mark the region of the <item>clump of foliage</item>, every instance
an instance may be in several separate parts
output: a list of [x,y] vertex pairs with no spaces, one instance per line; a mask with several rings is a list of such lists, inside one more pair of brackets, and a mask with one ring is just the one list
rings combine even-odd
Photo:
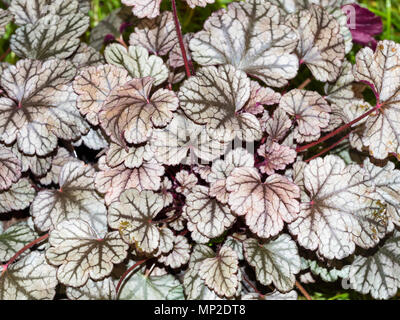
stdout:
[[[387,40],[376,42],[374,36],[383,30],[380,19],[351,0],[333,1],[250,0],[234,2],[210,15],[199,32],[182,34],[175,0],[170,1],[171,10],[164,10],[162,0],[121,0],[125,6],[112,12],[88,33],[90,1],[66,0],[10,0],[8,8],[0,11],[0,33],[12,22],[16,28],[10,39],[10,49],[18,58],[15,64],[0,63],[0,215],[3,222],[0,237],[0,299],[257,299],[298,299],[296,289],[309,298],[301,283],[342,280],[343,287],[380,299],[393,298],[400,286],[400,170],[396,169],[400,152],[400,44]],[[207,6],[214,0],[186,0],[185,7]],[[362,46],[351,63],[353,40]]]

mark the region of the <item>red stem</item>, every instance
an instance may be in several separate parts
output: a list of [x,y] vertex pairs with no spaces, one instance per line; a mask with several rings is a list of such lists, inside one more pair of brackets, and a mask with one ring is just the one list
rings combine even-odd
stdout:
[[11,50],[9,47],[3,54],[0,58],[0,61],[3,61],[11,51]]
[[307,162],[308,162],[324,154],[335,147],[339,144],[344,140],[348,138],[350,134],[349,132],[348,134],[340,139],[336,142],[330,146],[326,148],[317,154],[306,160],[304,161]]
[[3,267],[3,271],[2,274],[7,270],[8,266],[14,262],[22,253],[36,244],[48,238],[49,236],[49,234],[48,233],[38,238],[26,245],[16,253],[14,255]]
[[123,275],[121,277],[117,285],[116,290],[117,296],[121,285],[123,281],[127,276],[133,269],[147,261],[147,258],[136,263],[125,271]]
[[179,21],[177,13],[176,3],[175,0],[171,0],[172,4],[173,14],[176,30],[182,55],[184,62],[187,77],[189,78],[191,75],[190,67],[185,48],[183,38]]
[[307,300],[312,300],[311,296],[310,296],[301,284],[297,281],[295,283],[297,288],[298,288],[300,292],[304,295]]
[[314,146],[323,142],[336,135],[348,128],[352,126],[354,124],[360,121],[372,113],[377,110],[382,106],[381,104],[377,104],[376,106],[357,118],[331,132],[325,136],[316,141],[306,145],[299,147],[296,148],[296,152],[301,152],[306,150]]

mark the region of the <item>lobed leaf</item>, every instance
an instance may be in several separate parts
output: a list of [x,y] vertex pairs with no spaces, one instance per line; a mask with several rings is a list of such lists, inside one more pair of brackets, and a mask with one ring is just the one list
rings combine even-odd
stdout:
[[280,13],[278,8],[268,2],[257,0],[250,0],[246,2],[237,2],[229,4],[226,10],[218,11],[206,20],[203,31],[198,32],[190,42],[190,47],[194,61],[204,66],[229,64],[242,71],[261,80],[269,86],[280,87],[284,86],[288,81],[296,76],[298,69],[298,59],[293,53],[297,45],[298,39],[296,33],[289,27],[280,23]]
[[46,257],[51,264],[58,266],[57,275],[57,279],[62,283],[68,286],[79,287],[85,284],[89,278],[93,280],[100,280],[109,275],[113,269],[113,265],[122,262],[125,258],[127,254],[128,246],[121,238],[118,232],[115,232],[98,234],[88,223],[80,219],[72,219],[70,220],[65,220],[58,224],[55,229],[50,232],[49,241],[51,247],[46,252]]
[[277,235],[283,228],[284,222],[289,223],[295,221],[298,216],[299,210],[299,203],[297,199],[301,196],[299,188],[285,177],[276,174],[269,176],[263,184],[261,178],[257,170],[254,168],[243,167],[234,169],[226,183],[227,189],[230,193],[228,202],[234,212],[239,215],[245,215],[246,223],[252,232],[256,233],[259,237],[268,238]]

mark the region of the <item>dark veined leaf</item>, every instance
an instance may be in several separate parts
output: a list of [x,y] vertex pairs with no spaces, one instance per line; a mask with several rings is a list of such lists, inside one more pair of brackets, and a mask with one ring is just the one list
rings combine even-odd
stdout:
[[176,113],[168,126],[162,129],[154,129],[149,143],[154,155],[158,162],[170,165],[175,165],[180,163],[187,164],[194,164],[196,157],[207,161],[211,161],[221,156],[226,151],[227,143],[212,138],[207,130],[204,126],[199,125],[187,118],[184,114]]
[[296,236],[299,244],[310,250],[316,250],[322,256],[328,259],[342,259],[353,253],[356,245],[367,249],[375,246],[388,232],[388,223],[384,220],[386,207],[381,196],[375,192],[374,187],[368,184],[369,179],[361,167],[355,164],[346,166],[344,161],[337,156],[331,155],[310,161],[304,170],[304,193],[302,193],[302,200],[299,218],[289,225],[289,231]]
[[400,286],[399,280],[400,276],[400,235],[397,230],[390,238],[385,241],[383,245],[378,248],[376,252],[371,255],[365,256],[361,255],[357,256],[350,267],[348,280],[351,288],[363,294],[368,294],[369,292],[374,299],[388,299],[392,297],[397,293]]
[[0,9],[0,37],[2,37],[5,33],[7,24],[11,22],[13,18],[12,14],[8,11],[6,10]]
[[53,157],[51,153],[47,156],[40,157],[36,155],[27,155],[18,149],[18,144],[14,143],[10,148],[12,152],[19,160],[21,164],[21,172],[25,172],[29,171],[35,176],[40,177],[44,176],[48,172],[51,167],[52,159]]
[[164,255],[161,255],[158,259],[158,261],[174,269],[179,268],[184,265],[189,261],[190,255],[190,245],[188,241],[185,237],[179,235],[173,238],[173,246],[172,251]]
[[185,215],[193,224],[195,224],[197,229],[200,233],[208,238],[214,238],[219,236],[232,226],[236,219],[235,215],[233,214],[228,206],[221,203],[217,200],[210,197],[208,188],[204,186],[195,186],[187,196],[186,198]]
[[53,299],[56,293],[55,287],[57,286],[58,282],[56,276],[57,268],[48,264],[44,253],[38,251],[34,251],[9,266],[6,270],[2,269],[2,274],[0,278],[0,300],[34,300]]
[[97,281],[90,279],[86,282],[86,284],[81,287],[66,287],[66,293],[67,297],[71,300],[116,300],[116,288],[115,281],[110,277],[106,277],[105,279]]
[[85,12],[88,0],[56,0],[52,1],[46,0],[12,0],[9,9],[11,13],[15,15],[15,23],[20,26],[29,24],[33,24],[43,17],[48,14],[52,14],[57,15],[63,17],[72,14],[83,13],[87,14],[88,10]]
[[129,46],[128,49],[119,44],[109,44],[106,48],[104,53],[107,63],[126,69],[132,78],[137,78],[152,77],[154,81],[154,85],[158,85],[164,82],[168,77],[168,69],[161,58],[154,55],[150,55],[146,49],[140,46]]
[[240,71],[229,65],[225,65],[218,68],[212,66],[202,68],[192,77],[185,81],[178,94],[181,108],[190,119],[200,124],[206,124],[208,131],[212,138],[219,140],[229,141],[233,140],[235,136],[244,141],[252,141],[261,139],[261,129],[259,121],[253,114],[245,112],[238,113],[245,105],[250,96],[250,81],[244,72]]
[[81,113],[86,116],[86,120],[95,126],[99,124],[99,113],[103,106],[108,96],[109,96],[113,89],[126,83],[131,79],[126,70],[110,65],[102,65],[98,66],[92,66],[81,69],[79,75],[74,79],[73,86],[74,90],[78,95],[78,99],[77,106]]
[[261,172],[270,175],[275,173],[275,170],[283,170],[287,165],[292,163],[295,161],[297,154],[295,150],[287,146],[279,144],[275,142],[268,142],[265,144],[261,145],[257,151],[260,156],[264,158],[264,159],[259,168]]
[[21,163],[19,159],[9,150],[3,147],[0,147],[0,191],[8,189],[12,184],[18,181],[21,175]]
[[236,293],[237,288],[239,284],[238,269],[239,271],[237,254],[229,246],[223,246],[215,258],[205,258],[201,263],[199,270],[200,277],[204,280],[208,287],[214,290],[219,295],[228,297],[233,297]]
[[1,79],[1,85],[7,96],[0,98],[0,139],[8,145],[16,141],[20,150],[28,155],[34,155],[43,156],[48,154],[57,147],[57,138],[72,140],[79,138],[81,134],[88,132],[88,126],[76,108],[76,96],[72,89],[70,82],[75,75],[75,68],[71,63],[61,60],[53,59],[42,62],[35,60],[19,60],[15,66],[11,66],[3,72]]
[[39,191],[30,209],[36,227],[42,231],[46,231],[55,227],[62,221],[66,219],[79,218],[91,224],[91,227],[95,229],[99,234],[107,230],[106,215],[106,210],[103,199],[96,193],[94,182],[95,171],[91,166],[75,160],[76,161],[69,161],[61,168],[58,180],[60,189],[56,190],[47,189]]
[[79,160],[71,155],[65,148],[59,147],[55,156],[52,158],[50,163],[51,167],[49,171],[40,179],[40,183],[46,185],[50,185],[51,183],[58,184],[59,184],[59,178],[62,167],[68,162],[73,161],[79,161]]
[[190,193],[194,186],[198,184],[198,179],[195,174],[189,172],[185,170],[180,170],[176,175],[176,181],[181,185],[176,188],[176,191],[185,195],[186,196]]
[[79,37],[83,35],[86,30],[89,26],[89,17],[79,12],[63,16],[51,14],[45,16],[41,18],[34,23],[30,23],[18,28],[11,37],[10,48],[20,57],[41,60],[45,60],[54,57],[54,58],[65,59],[72,55],[78,48],[80,44]]
[[400,170],[395,169],[395,166],[393,162],[389,162],[384,166],[382,167],[374,165],[368,158],[363,162],[363,167],[366,173],[365,181],[370,184],[382,198],[386,207],[386,212],[377,212],[376,216],[381,218],[383,223],[387,224],[390,231],[393,228],[392,223],[400,227]]
[[70,59],[77,69],[79,70],[82,68],[90,66],[97,66],[101,65],[105,63],[105,60],[103,56],[94,48],[90,46],[85,43],[81,43],[77,50]]
[[134,15],[140,18],[153,18],[157,17],[160,13],[160,4],[162,0],[122,0],[122,3],[127,6],[132,6],[132,11]]
[[209,288],[207,286],[200,276],[199,271],[201,265],[204,260],[208,258],[214,258],[215,254],[213,250],[209,247],[205,245],[196,244],[193,249],[190,259],[189,266],[185,273],[183,280],[183,284],[187,300],[217,300],[221,299],[216,293]]
[[144,191],[140,192],[135,189],[128,189],[121,194],[118,201],[111,203],[108,210],[108,223],[111,228],[119,230],[124,240],[131,244],[135,244],[139,252],[143,251],[151,254],[160,245],[160,230],[157,224],[154,220],[163,207],[162,195],[151,191]]
[[176,32],[172,12],[166,11],[154,19],[143,19],[135,28],[134,32],[130,35],[129,44],[133,46],[140,46],[145,48],[153,54],[160,56],[166,55],[178,42],[178,38]]
[[29,226],[27,222],[21,222],[14,224],[8,228],[0,234],[0,261],[4,262],[9,260],[12,256],[26,245],[32,241],[37,237],[37,233]]
[[134,188],[140,191],[145,190],[158,190],[161,185],[161,178],[164,174],[165,170],[163,166],[153,161],[143,163],[140,167],[131,169],[122,164],[112,168],[106,165],[105,157],[101,157],[99,160],[99,166],[100,172],[97,173],[95,180],[95,187],[98,192],[105,194],[105,201],[107,205],[116,200],[124,190]]
[[281,97],[280,93],[276,92],[270,88],[262,87],[259,83],[255,81],[250,81],[250,97],[244,109],[247,112],[254,114],[261,114],[264,110],[264,105],[273,105],[279,103]]
[[121,287],[119,295],[120,300],[184,300],[183,288],[178,279],[176,279],[173,275],[169,274],[158,276],[148,276],[139,270],[132,275]]
[[356,60],[356,64],[354,68],[354,73],[356,80],[368,83],[373,87],[377,95],[377,102],[381,107],[369,116],[365,124],[365,129],[362,136],[362,140],[365,146],[369,148],[370,155],[378,159],[384,159],[388,157],[389,153],[400,153],[399,108],[400,98],[399,91],[400,85],[396,80],[400,75],[400,69],[395,67],[400,64],[400,45],[393,42],[385,40],[378,43],[375,53],[371,48],[364,48],[357,53]]
[[350,3],[354,3],[354,0],[270,0],[273,4],[277,6],[285,13],[293,13],[303,9],[307,9],[313,4],[319,5],[329,11],[334,10],[343,6]]
[[13,184],[8,190],[0,191],[0,213],[4,213],[16,210],[22,210],[28,207],[32,202],[35,197],[35,190],[29,180],[24,177],[17,182]]
[[209,192],[212,197],[216,197],[217,200],[224,204],[228,203],[229,193],[226,187],[226,180],[230,175],[235,168],[244,167],[254,167],[254,156],[246,150],[242,148],[236,148],[228,153],[224,158],[224,160],[219,159],[215,161],[212,165],[211,171],[205,180],[210,183],[210,190]]
[[150,161],[153,156],[154,156],[150,149],[149,145],[147,144],[143,146],[142,145],[129,147],[121,146],[119,144],[111,143],[109,148],[106,154],[106,159],[107,165],[114,168],[118,166],[123,163],[127,168],[136,168],[141,166],[144,161]]
[[324,81],[333,81],[338,77],[345,55],[345,45],[343,37],[340,32],[340,26],[338,21],[325,10],[321,7],[316,5],[311,5],[308,10],[302,10],[289,16],[289,24],[299,35],[300,40],[297,47],[297,53],[301,62],[304,62],[317,80]]
[[226,10],[219,11],[208,18],[204,25],[204,30],[197,33],[190,42],[190,47],[193,59],[202,66],[231,64],[238,69],[260,79],[269,86],[280,87],[284,86],[288,81],[296,76],[299,63],[296,55],[292,54],[297,45],[298,39],[296,33],[289,27],[281,23],[279,9],[268,2],[257,0],[250,0],[246,2],[237,2],[229,4]]
[[121,86],[117,87],[110,93],[105,102],[99,115],[100,122],[102,127],[112,140],[118,142],[124,139],[129,143],[137,144],[142,143],[147,141],[151,135],[153,127],[161,127],[165,126],[172,120],[173,116],[172,111],[176,110],[179,104],[178,98],[172,91],[165,89],[159,89],[150,96],[150,92],[154,83],[154,79],[150,77],[134,79]]
[[293,116],[297,124],[297,126],[294,132],[294,136],[299,143],[307,142],[315,140],[319,138],[322,129],[326,128],[329,124],[330,114],[331,108],[325,99],[318,94],[317,92],[297,89],[293,89],[283,96],[278,107],[288,113],[288,115]]
[[298,216],[299,210],[299,204],[298,199],[300,195],[299,187],[283,176],[276,174],[269,176],[263,183],[257,169],[245,167],[233,169],[231,174],[227,179],[226,185],[227,189],[230,193],[228,202],[234,212],[239,215],[245,215],[246,223],[252,232],[256,233],[259,237],[266,238],[277,235],[283,228],[284,222],[289,223],[295,221]]
[[52,264],[59,267],[57,270],[57,279],[62,283],[68,286],[79,287],[85,284],[89,278],[93,280],[100,280],[109,275],[113,269],[113,265],[122,262],[127,255],[128,246],[121,238],[117,231],[109,233],[105,232],[98,234],[85,220],[75,219],[65,220],[57,225],[55,229],[50,232],[49,241],[51,247],[46,252],[46,258]]

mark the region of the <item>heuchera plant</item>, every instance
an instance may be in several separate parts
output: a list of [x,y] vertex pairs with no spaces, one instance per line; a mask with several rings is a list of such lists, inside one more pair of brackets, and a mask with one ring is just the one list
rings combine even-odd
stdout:
[[[392,298],[400,287],[400,171],[396,168],[400,157],[400,45],[390,41],[378,41],[375,49],[361,48],[352,63],[347,58],[354,40],[369,45],[382,24],[353,1],[303,0],[251,0],[235,2],[212,14],[199,32],[182,35],[174,0],[170,11],[160,11],[161,0],[121,0],[126,7],[117,10],[91,31],[89,45],[80,40],[89,26],[89,1],[67,0],[11,0],[8,9],[0,11],[0,34],[4,34],[6,25],[13,21],[17,28],[10,41],[11,50],[19,58],[15,65],[0,64],[0,216],[3,223],[0,232],[0,299],[214,299],[297,299],[297,290],[310,299],[300,283],[318,280],[330,282],[340,279],[344,287],[380,299]],[[188,7],[205,6],[214,0],[186,0]],[[376,25],[368,30],[360,30],[367,20]],[[376,97],[367,101],[368,91]]]

